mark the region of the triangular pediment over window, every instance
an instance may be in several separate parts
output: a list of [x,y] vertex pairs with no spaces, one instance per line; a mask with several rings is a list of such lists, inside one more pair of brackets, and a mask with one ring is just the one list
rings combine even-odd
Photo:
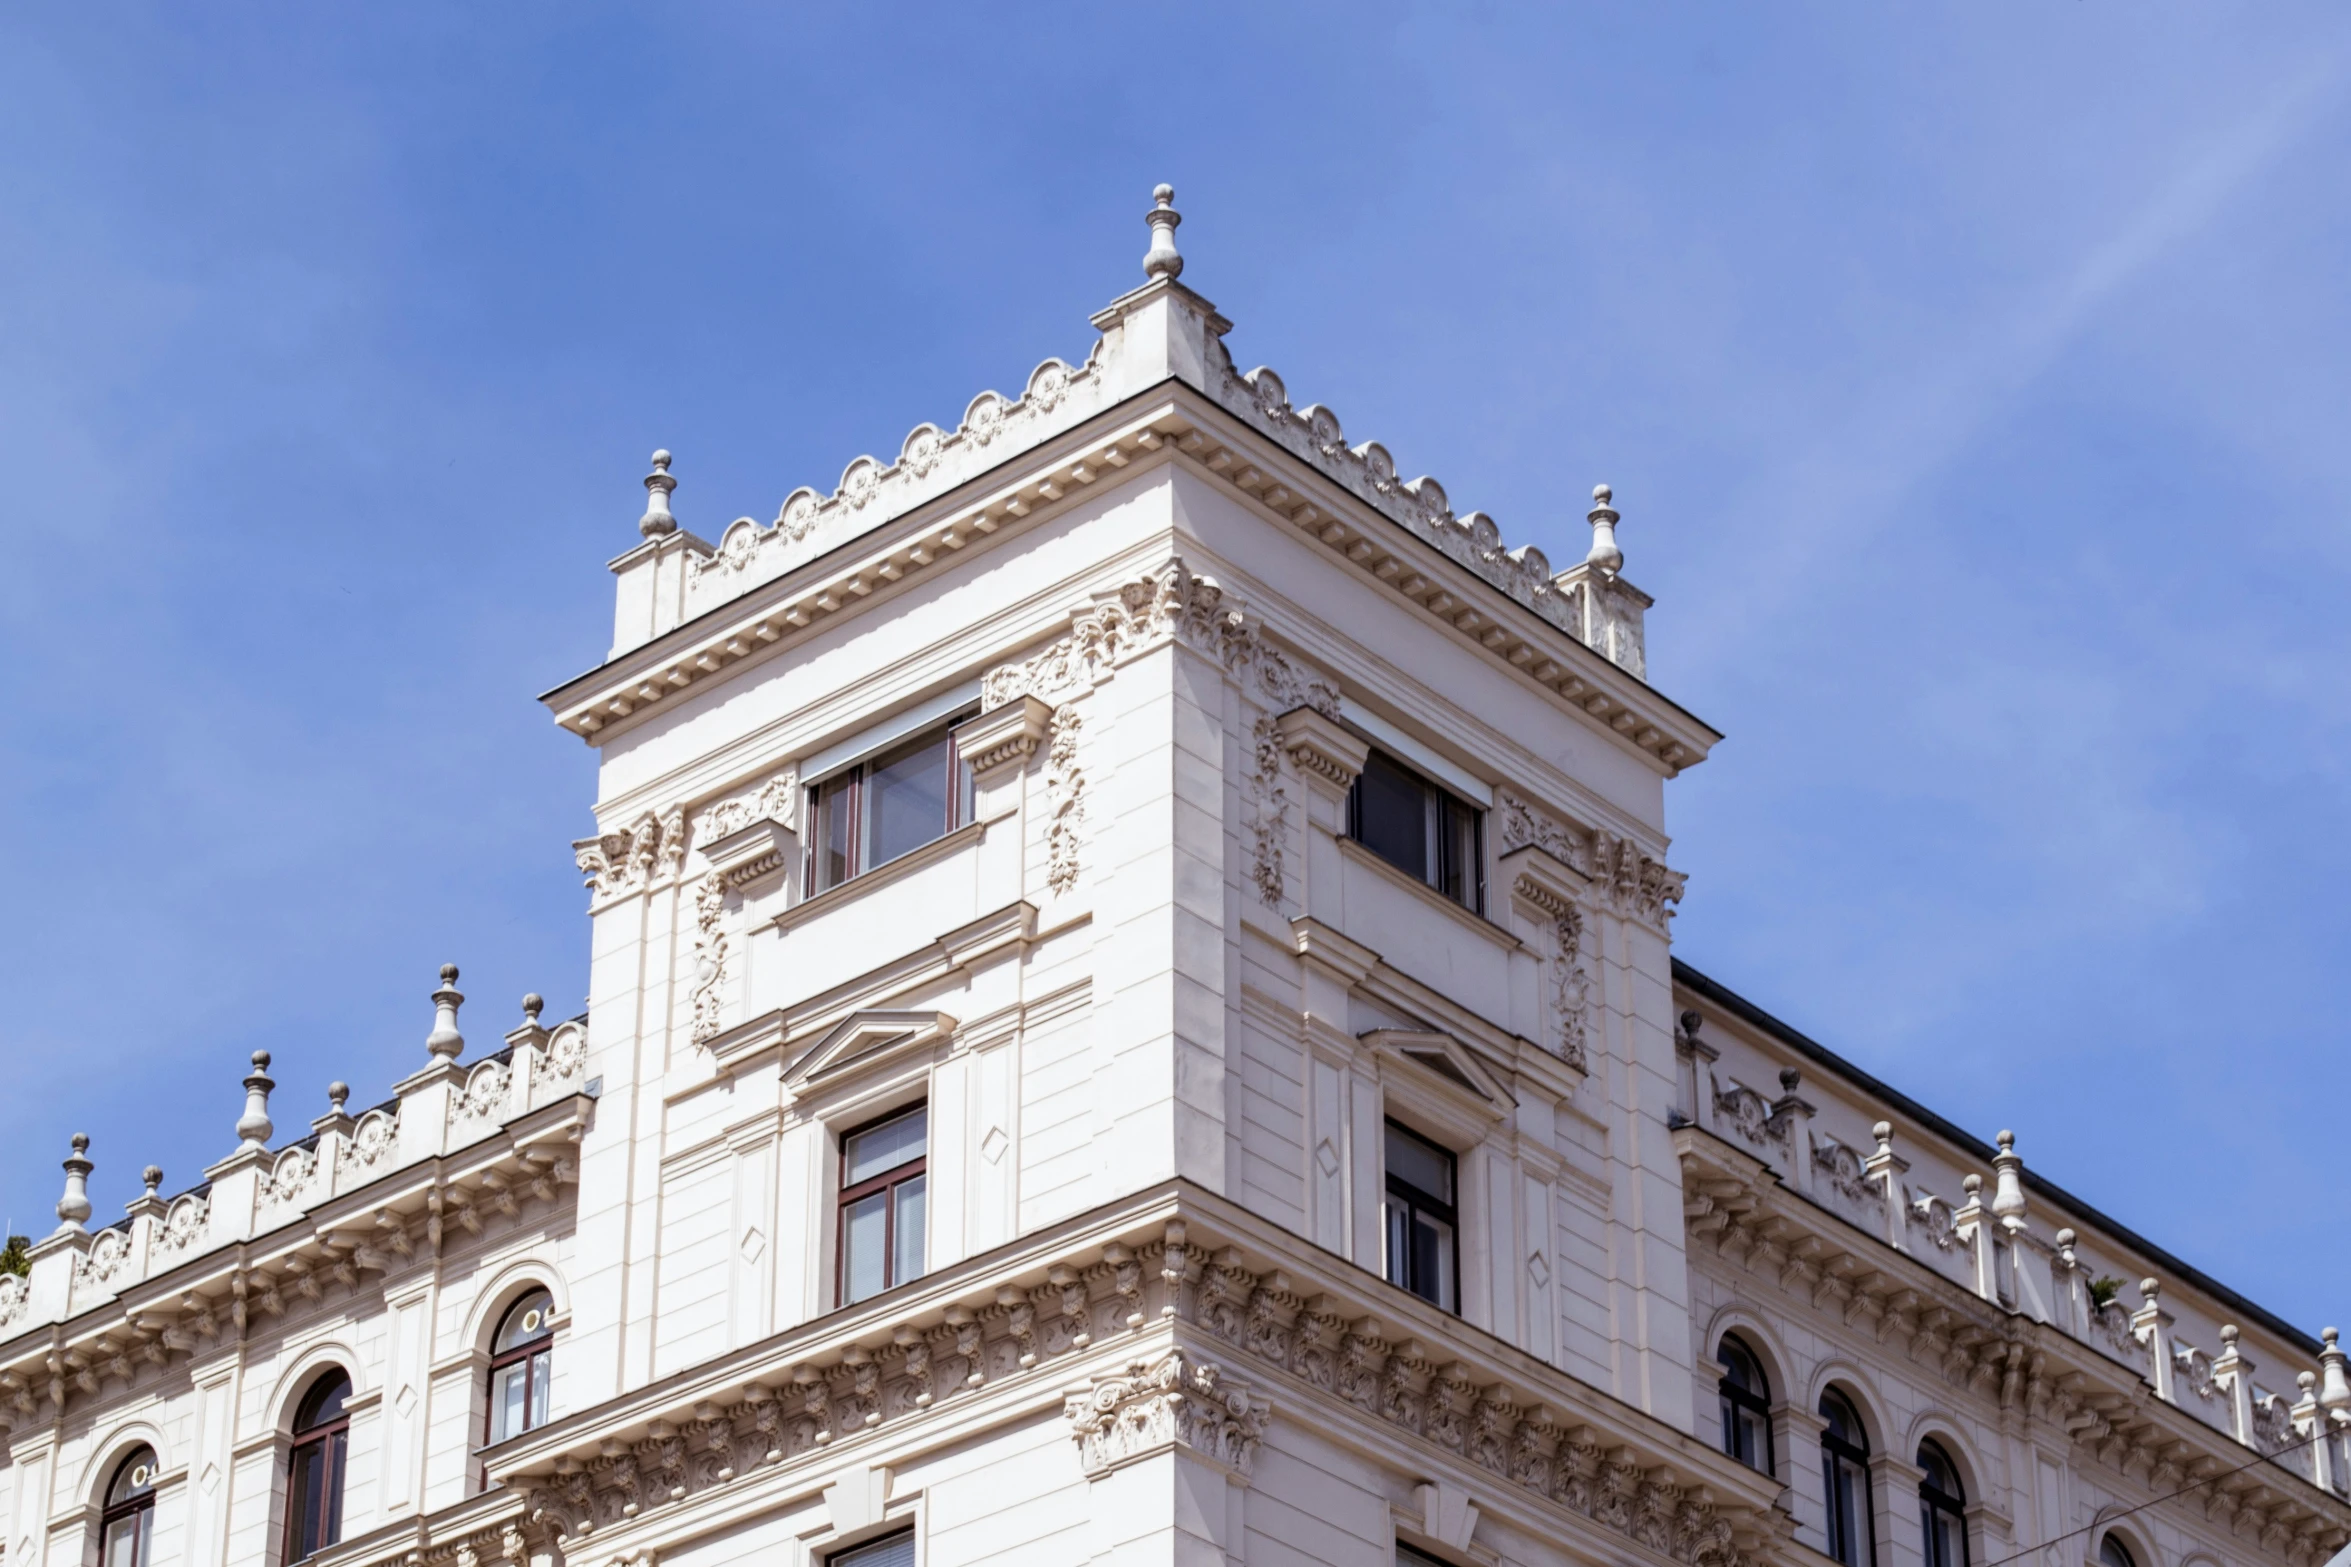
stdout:
[[1381,1028],[1359,1036],[1367,1047],[1404,1063],[1453,1090],[1478,1102],[1491,1115],[1506,1113],[1516,1102],[1507,1087],[1460,1041],[1446,1032]]
[[797,1055],[783,1073],[786,1087],[817,1081],[854,1067],[871,1065],[914,1048],[925,1047],[951,1036],[958,1020],[947,1013],[925,1009],[876,1009],[859,1011],[841,1020]]

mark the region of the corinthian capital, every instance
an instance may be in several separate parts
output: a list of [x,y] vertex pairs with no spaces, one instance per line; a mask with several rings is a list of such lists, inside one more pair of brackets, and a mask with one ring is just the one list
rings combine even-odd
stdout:
[[1126,1463],[1180,1446],[1246,1479],[1270,1415],[1270,1405],[1244,1382],[1227,1375],[1221,1366],[1175,1347],[1154,1360],[1135,1360],[1121,1373],[1094,1377],[1085,1389],[1070,1394],[1064,1407],[1088,1477],[1098,1477]]

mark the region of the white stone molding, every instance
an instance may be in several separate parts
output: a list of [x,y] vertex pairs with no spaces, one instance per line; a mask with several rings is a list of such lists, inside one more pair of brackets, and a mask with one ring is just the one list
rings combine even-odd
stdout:
[[[1084,725],[1078,701],[1131,660],[1176,640],[1217,660],[1234,679],[1277,711],[1302,707],[1335,719],[1339,693],[1327,680],[1308,674],[1250,625],[1240,607],[1229,605],[1215,580],[1193,574],[1178,556],[1155,570],[1105,594],[1073,617],[1070,632],[1025,660],[991,669],[982,683],[982,722],[1007,707],[1035,702],[1048,708],[1047,773],[1048,884],[1057,896],[1072,892],[1082,874],[1081,845],[1087,783],[1079,744]],[[1269,829],[1257,833],[1259,894],[1272,885],[1272,906],[1278,906],[1281,891],[1278,857],[1268,873],[1264,857],[1278,840]],[[1017,733],[1027,734],[1033,718],[1023,717]]]
[[1686,889],[1687,875],[1673,870],[1631,840],[1602,829],[1569,825],[1505,785],[1498,791],[1495,814],[1497,851],[1503,854],[1532,845],[1595,883],[1604,904],[1615,914],[1663,933]]
[[1557,1052],[1564,1061],[1579,1070],[1589,1069],[1590,1038],[1595,989],[1586,960],[1584,911],[1574,896],[1544,877],[1523,871],[1513,882],[1514,894],[1552,923],[1553,951],[1550,963],[1550,998]]
[[686,852],[684,813],[678,806],[665,813],[645,811],[625,830],[573,841],[576,863],[597,903],[651,887],[666,877],[673,877]]
[[694,894],[695,930],[692,953],[693,975],[689,992],[691,1041],[697,1046],[706,1045],[724,1031],[725,988],[729,980],[730,941],[726,928],[727,876],[715,869],[696,882]]
[[1094,1377],[1085,1388],[1069,1395],[1064,1409],[1087,1477],[1097,1478],[1128,1463],[1180,1447],[1245,1479],[1249,1477],[1256,1449],[1270,1420],[1270,1407],[1246,1382],[1230,1377],[1218,1363],[1190,1355],[1179,1346],[1152,1360],[1134,1360],[1122,1372]]
[[960,757],[978,784],[985,785],[1001,768],[1021,768],[1047,740],[1053,720],[1053,708],[1035,696],[1026,694],[960,725],[953,733]]
[[723,799],[707,807],[694,824],[692,840],[695,846],[705,848],[759,822],[771,822],[786,829],[796,829],[799,793],[797,769],[787,766],[749,791]]

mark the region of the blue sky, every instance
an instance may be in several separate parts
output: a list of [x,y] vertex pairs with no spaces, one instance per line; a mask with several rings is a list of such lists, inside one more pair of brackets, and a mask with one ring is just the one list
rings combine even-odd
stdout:
[[1730,738],[1670,792],[1685,958],[1981,1135],[2013,1126],[2028,1163],[2309,1329],[2351,1315],[2342,1140],[2350,558],[2351,23],[2337,7],[2066,5],[958,7],[13,7],[0,17],[0,444],[11,568],[0,579],[0,803],[17,823],[0,932],[8,981],[0,1197],[17,1230],[46,1231],[69,1131],[92,1131],[102,1215],[157,1161],[176,1190],[232,1147],[246,1053],[275,1053],[281,1136],[321,1112],[335,1076],[369,1100],[422,1061],[436,966],[458,960],[477,1049],[514,1024],[525,989],[568,1016],[585,990],[585,907],[566,844],[589,828],[592,762],[532,698],[598,659],[610,636],[608,558],[633,541],[646,453],[675,448],[679,514],[705,536],[933,420],[1091,343],[1086,315],[1137,279],[1150,185],[1178,185],[1187,277],[1238,323],[1229,344],[1556,560],[1581,554],[1589,486],[1615,484],[1630,577],[1652,593],[1652,678]]

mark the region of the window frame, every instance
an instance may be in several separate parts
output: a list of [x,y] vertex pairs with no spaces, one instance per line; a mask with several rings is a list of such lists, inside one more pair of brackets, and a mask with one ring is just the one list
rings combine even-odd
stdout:
[[915,1528],[911,1525],[835,1549],[824,1551],[819,1559],[827,1567],[850,1567],[859,1559],[904,1542],[914,1548],[914,1559],[920,1561],[920,1551]]
[[[802,803],[806,834],[802,871],[803,898],[835,890],[944,838],[976,819],[975,779],[954,739],[954,730],[977,715],[977,709],[961,710],[946,719],[899,736],[805,786]],[[944,742],[946,812],[940,832],[888,858],[869,863],[868,781],[875,765],[940,742]],[[830,850],[825,813],[837,790],[847,790],[844,868],[837,880],[822,880]]]
[[[494,1347],[519,1312],[536,1299],[545,1298],[546,1321],[538,1335],[501,1351],[492,1349],[485,1375],[485,1407],[483,1421],[483,1447],[492,1446],[546,1425],[551,1418],[550,1410],[535,1407],[538,1378],[530,1368],[524,1372],[524,1410],[522,1426],[501,1435],[497,1430],[500,1373],[515,1365],[546,1360],[547,1404],[552,1405],[552,1359],[555,1307],[552,1290],[543,1284],[532,1284],[501,1313],[489,1338]],[[486,1463],[481,1469],[480,1484],[485,1490],[489,1483]]]
[[[874,1299],[924,1274],[898,1278],[897,1225],[900,1204],[895,1190],[909,1180],[925,1179],[924,1237],[927,1272],[929,1105],[927,1098],[880,1113],[841,1131],[837,1137],[836,1166],[835,1307],[842,1308]],[[871,1294],[852,1299],[848,1224],[851,1206],[878,1193],[890,1194],[884,1205],[884,1231],[882,1243],[883,1284]],[[852,1184],[849,1180],[850,1147],[856,1138],[918,1113],[926,1118],[921,1155]]]
[[[1454,1151],[1390,1115],[1384,1118],[1381,1154],[1383,1182],[1382,1227],[1383,1275],[1388,1282],[1452,1315],[1460,1316],[1460,1156]],[[1444,1224],[1450,1236],[1445,1267],[1449,1276],[1440,1281],[1448,1297],[1441,1299],[1417,1287],[1412,1249],[1407,1244],[1398,1256],[1395,1213],[1401,1203],[1405,1236],[1410,1237],[1414,1218],[1422,1212]],[[1450,1174],[1453,1196],[1450,1201],[1421,1189],[1389,1168],[1388,1138],[1400,1134],[1443,1157]]]
[[[1718,1383],[1725,1454],[1766,1476],[1776,1476],[1776,1451],[1771,1417],[1770,1380],[1760,1358],[1736,1332],[1726,1332],[1719,1338],[1715,1358],[1725,1371]],[[1742,1411],[1753,1416],[1760,1435],[1760,1463],[1739,1451],[1737,1414]],[[1734,1385],[1728,1372],[1734,1369],[1725,1354],[1726,1348],[1742,1356],[1766,1391],[1760,1393]]]
[[[1821,1400],[1825,1530],[1826,1556],[1848,1567],[1876,1567],[1873,1483],[1866,1432],[1853,1401],[1833,1388],[1824,1391]],[[1842,1405],[1851,1426],[1863,1436],[1859,1445],[1835,1435],[1827,1409],[1831,1399]],[[1852,1552],[1850,1541],[1841,1541],[1842,1523],[1848,1512],[1859,1520],[1861,1532],[1860,1551]],[[1839,1490],[1849,1490],[1858,1479],[1858,1507],[1840,1509]]]
[[[1345,836],[1386,865],[1473,914],[1483,917],[1486,907],[1485,810],[1454,792],[1393,752],[1374,744],[1348,789]],[[1363,803],[1364,778],[1378,765],[1415,784],[1422,791],[1425,865],[1420,871],[1397,862],[1364,836]],[[1461,852],[1450,826],[1457,819],[1467,824],[1467,854],[1458,865],[1451,863]],[[1457,871],[1459,891],[1447,889]]]
[[[281,1536],[281,1567],[291,1567],[341,1543],[350,1418],[347,1406],[357,1387],[347,1370],[336,1366],[314,1376],[304,1393],[295,1420],[301,1420],[300,1409],[310,1406],[331,1378],[343,1382],[343,1403],[332,1418],[308,1427],[299,1426],[293,1431],[286,1464],[287,1490],[284,1524]],[[323,1516],[318,1543],[297,1555],[304,1518],[296,1478],[305,1455],[314,1450],[320,1454]]]
[[[1970,1567],[1970,1545],[1967,1534],[1965,1484],[1947,1449],[1930,1437],[1921,1441],[1916,1465],[1922,1472],[1919,1488],[1921,1516],[1921,1556],[1924,1567]],[[1937,1521],[1946,1521],[1958,1543],[1956,1557],[1936,1551]],[[1934,1482],[1934,1469],[1926,1461],[1930,1453],[1950,1475],[1957,1490],[1947,1492]]]
[[[143,1443],[124,1455],[110,1473],[101,1498],[98,1567],[115,1567],[110,1558],[111,1537],[117,1525],[131,1522],[131,1557],[126,1567],[151,1567],[155,1502],[154,1475],[161,1466],[154,1447]],[[150,1467],[144,1486],[126,1499],[114,1500],[114,1493],[133,1465],[143,1462]]]

